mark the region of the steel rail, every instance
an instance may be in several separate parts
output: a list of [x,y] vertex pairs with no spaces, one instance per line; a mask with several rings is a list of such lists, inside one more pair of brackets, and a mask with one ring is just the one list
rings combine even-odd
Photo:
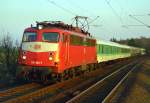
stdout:
[[29,83],[31,84],[27,84],[19,86],[12,88],[11,88],[7,90],[1,91],[0,94],[0,101],[3,99],[11,96],[19,93],[23,93],[25,91],[32,89],[36,87],[40,87],[42,85],[35,83]]
[[[30,102],[35,100],[39,98],[44,96],[45,95],[49,93],[56,93],[54,92],[61,89],[59,88],[63,88],[63,90],[65,85],[66,87],[66,84],[71,85],[69,84],[71,80],[68,81],[66,81],[54,84],[55,85],[51,85],[47,87],[40,89],[31,93],[21,96],[20,96],[16,98],[11,99],[7,101],[4,102],[7,103],[14,103],[18,101],[21,103],[23,102],[24,103],[28,103],[29,100]],[[80,80],[76,78],[76,81]]]
[[112,98],[113,94],[115,94],[115,93],[118,89],[129,76],[137,67],[141,65],[142,64],[138,64],[134,66],[123,78],[123,79],[120,80],[120,81],[110,92],[104,99],[102,102],[103,103],[109,103],[111,99],[111,96]]
[[138,62],[136,61],[134,62],[133,62],[129,64],[122,67],[122,68],[115,71],[101,80],[96,83],[87,89],[82,92],[78,95],[67,101],[66,103],[75,103],[81,99],[79,98],[81,98],[88,94],[89,92],[90,94],[90,91],[97,87],[102,85],[105,81],[118,73],[124,69],[125,69],[129,66],[133,65]]
[[25,95],[17,97],[18,98],[14,98],[4,102],[7,103],[17,103],[19,100],[19,103],[23,103],[34,102],[32,101],[38,98],[42,97],[51,92],[51,93],[56,91],[57,90],[58,90],[65,85],[63,84],[65,83],[60,83],[62,82],[56,84],[43,88],[38,90]]
[[[97,71],[94,77],[88,77],[90,79],[84,80],[86,81],[79,83],[81,82],[77,82],[77,84],[69,84],[72,85],[71,88],[66,89],[62,89],[65,91],[62,91],[62,92],[52,96],[46,98],[40,101],[42,103],[50,103],[65,102],[67,98],[68,99],[71,98],[80,93],[81,91],[82,93],[82,90],[89,87],[93,84],[97,82],[98,78],[101,79],[105,77],[117,69],[118,69],[124,66],[125,64],[125,62],[119,62],[114,65],[109,65],[107,68],[111,68],[111,70],[106,72],[107,71],[103,72],[102,71],[98,73]],[[87,77],[83,77],[86,78],[87,78]],[[106,68],[104,69],[106,70]],[[128,62],[129,64],[129,61]]]

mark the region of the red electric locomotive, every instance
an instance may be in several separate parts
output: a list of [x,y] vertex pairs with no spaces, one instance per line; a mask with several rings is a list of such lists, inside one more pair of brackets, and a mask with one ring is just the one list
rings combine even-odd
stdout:
[[46,80],[54,78],[56,78],[59,80],[63,79],[61,78],[66,78],[70,76],[73,76],[85,70],[86,67],[93,66],[97,63],[96,50],[96,39],[92,38],[89,33],[87,33],[80,29],[76,27],[71,27],[73,26],[65,24],[62,22],[56,21],[58,22],[50,22],[44,21],[46,22],[37,22],[37,23],[36,27],[32,27],[25,29],[19,53],[19,57],[18,60],[21,67],[18,71],[18,76],[25,77],[26,79],[33,80]]

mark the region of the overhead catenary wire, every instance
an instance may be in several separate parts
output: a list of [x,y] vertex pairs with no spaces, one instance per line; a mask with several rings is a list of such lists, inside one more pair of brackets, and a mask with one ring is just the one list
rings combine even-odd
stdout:
[[80,5],[75,2],[71,0],[66,0],[64,1],[68,1],[66,2],[72,5],[73,3],[73,6],[76,6],[76,9],[81,9],[79,10],[87,13],[88,13],[90,17],[92,17],[96,15],[92,12],[86,9]]
[[150,25],[147,24],[138,19],[134,16],[133,15],[129,15],[130,17],[140,23],[149,28],[150,28]]
[[106,4],[110,7],[115,16],[118,18],[121,23],[122,25],[123,23],[122,18],[120,17],[116,11],[112,6],[110,3],[110,2],[111,1],[105,0]]
[[[118,15],[118,18],[120,18],[120,22],[122,23],[122,26],[121,27],[125,28],[126,30],[128,30],[131,34],[135,34],[128,28],[129,25],[127,25],[125,22],[123,22],[121,15],[119,16],[118,14],[117,15]],[[125,13],[125,11],[122,5],[119,3],[119,1],[117,2],[118,3],[118,5],[122,11],[123,12]],[[111,0],[109,0],[109,5]],[[116,12],[116,13],[118,13]],[[107,0],[108,1],[108,0]],[[111,5],[110,5],[111,6]]]
[[[47,0],[48,2],[54,5],[64,11],[74,16],[77,16],[77,14],[68,9],[65,8],[55,2],[51,0]],[[97,20],[98,17],[99,19],[99,16],[97,16],[96,19],[92,20],[88,23],[91,23],[96,20]],[[81,7],[77,5],[80,9]],[[71,3],[71,2],[70,1],[70,3]],[[82,10],[82,9],[81,8],[81,10]],[[85,10],[85,9],[84,8],[84,10]],[[87,11],[87,10],[86,9],[86,11]],[[88,12],[89,12],[89,11],[88,10]],[[89,18],[89,17],[88,16],[88,18]]]
[[134,16],[147,16],[145,15],[131,15]]
[[[99,17],[98,15],[95,19],[91,20],[88,24],[90,24],[97,20]],[[85,26],[87,26],[86,24]],[[91,24],[90,26],[92,26]]]
[[[69,14],[73,16],[78,16],[77,13],[79,12],[75,13],[73,9],[70,8],[69,10],[68,6],[66,6],[59,4],[60,3],[53,0],[45,0],[48,2],[58,8]],[[112,0],[105,0],[106,3],[112,11],[112,12],[116,17],[118,20],[118,22],[119,20],[121,24],[124,25],[123,20],[121,16],[121,15],[118,14],[118,13],[113,7],[110,2],[112,2]],[[80,11],[81,8],[81,11],[87,11],[85,12],[89,14],[91,12],[88,10],[83,8],[83,6],[77,4],[75,1],[75,4],[73,0],[73,3],[72,1],[69,1],[65,2],[65,4],[70,3],[71,5],[71,3],[75,5],[72,6],[76,6]],[[93,20],[94,19],[90,19],[89,22],[89,24],[92,24],[93,21],[95,21],[95,19]],[[128,25],[124,26],[121,26],[129,30],[128,26],[127,28]],[[98,27],[97,23],[94,25],[88,25],[91,26]],[[98,15],[96,18],[99,17]],[[85,25],[83,27],[83,23],[82,26],[83,28]],[[74,22],[73,20],[73,22],[72,25]],[[121,9],[123,9],[122,7]],[[92,11],[91,13],[93,13]]]
[[136,26],[138,27],[142,26],[146,26],[144,25],[126,25],[129,26],[134,26],[132,27]]
[[[133,34],[134,33],[130,30],[129,29],[125,24],[124,26],[124,23],[122,19],[122,18],[112,6],[111,3],[110,5],[111,0],[105,0],[106,3],[112,11],[113,13],[120,22],[122,24],[122,28],[123,27],[129,31]],[[121,6],[120,8],[123,10],[123,8]]]
[[124,15],[125,11],[122,4],[119,2],[119,0],[118,1],[116,0],[115,1],[120,9],[121,13],[120,14],[121,20],[123,17],[123,13]]
[[65,8],[61,6],[55,2],[50,0],[47,0],[48,2],[54,5],[64,11],[74,16],[77,15],[77,14],[73,12],[68,9]]

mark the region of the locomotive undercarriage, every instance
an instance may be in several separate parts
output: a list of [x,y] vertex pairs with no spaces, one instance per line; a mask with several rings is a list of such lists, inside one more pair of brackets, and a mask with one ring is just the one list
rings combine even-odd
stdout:
[[[52,68],[44,67],[31,67],[21,66],[21,68],[19,68],[19,70],[17,74],[17,79],[18,77],[20,81],[20,76],[22,81],[23,80],[31,82],[41,82],[45,84],[53,83],[55,82],[59,82],[70,79],[71,78],[73,78],[77,76],[82,75],[85,73],[92,71],[102,66],[106,66],[105,65],[116,63],[114,62],[125,60],[123,59],[118,59],[116,60],[107,62],[99,63],[95,63],[83,65],[70,68],[66,69],[65,71],[61,73],[57,73],[52,70],[55,68],[51,67]],[[128,59],[127,57],[126,59]]]
[[17,71],[17,79],[30,82],[41,82],[51,80],[51,82],[53,78],[51,77],[53,76],[52,73],[53,75],[52,71],[53,73],[52,69],[51,69],[47,67],[34,67],[20,66],[19,69],[19,71]]
[[23,67],[19,68],[20,72],[17,73],[17,79],[26,81],[31,82],[41,82],[46,84],[48,83],[62,81],[66,80],[70,78],[73,78],[77,76],[86,73],[84,72],[89,72],[96,69],[98,65],[99,64],[87,64],[89,65],[84,65],[71,68],[70,68],[66,70],[62,73],[56,73],[53,71],[52,70],[52,69],[44,67],[29,67],[21,66]]
[[77,76],[82,75],[87,72],[89,72],[95,70],[97,67],[98,69],[99,64],[94,63],[96,64],[91,64],[83,65],[71,68],[70,68],[66,70],[62,73],[56,74],[55,76],[57,81],[62,81],[67,80],[71,78],[73,78]]

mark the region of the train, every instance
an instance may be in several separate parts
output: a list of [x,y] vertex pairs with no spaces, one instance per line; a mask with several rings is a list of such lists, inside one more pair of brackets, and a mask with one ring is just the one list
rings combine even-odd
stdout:
[[17,77],[32,81],[46,81],[53,80],[60,81],[68,79],[66,78],[71,78],[77,75],[79,75],[85,72],[86,71],[88,71],[96,69],[99,64],[100,63],[113,60],[117,60],[117,59],[130,57],[138,55],[143,55],[146,49],[133,47],[112,42],[108,42],[96,39],[97,38],[92,37],[90,33],[86,32],[80,28],[78,27],[74,27],[71,25],[66,24],[60,21],[44,21],[42,22],[37,22],[36,26],[32,26],[28,28],[25,29],[23,34],[22,41],[19,51],[18,61],[19,67],[17,70]]

